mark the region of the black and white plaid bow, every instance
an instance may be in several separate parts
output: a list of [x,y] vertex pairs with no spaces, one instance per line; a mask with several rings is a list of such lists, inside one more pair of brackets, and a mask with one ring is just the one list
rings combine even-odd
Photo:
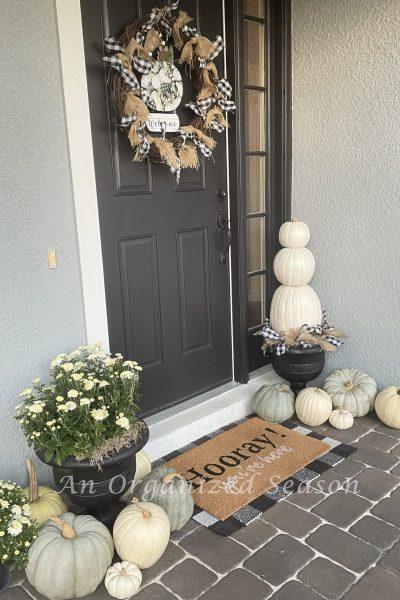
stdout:
[[120,43],[115,37],[111,36],[106,38],[105,37],[104,44],[105,48],[110,51],[119,52],[123,52],[124,50],[123,46]]
[[150,71],[153,65],[153,61],[149,56],[149,59],[137,56],[136,55],[133,59],[133,65],[136,71],[140,72],[142,74],[147,75]]
[[135,114],[133,114],[129,116],[123,116],[121,119],[120,126],[125,127],[127,127],[131,125],[137,120],[137,115]]
[[187,140],[192,140],[194,144],[198,147],[200,151],[205,158],[209,158],[212,156],[212,152],[195,134],[191,133],[185,133],[181,132],[181,136],[183,141],[182,146],[186,145]]
[[184,35],[189,38],[198,37],[199,35],[197,31],[196,27],[190,27],[189,25],[185,25],[181,30]]
[[110,67],[118,71],[125,82],[131,89],[136,91],[140,90],[140,85],[134,73],[124,67],[122,60],[114,56],[109,57],[103,57],[103,61]]
[[141,127],[137,129],[137,134],[140,141],[138,148],[138,154],[140,155],[140,159],[142,160],[147,158],[149,154],[150,150],[150,143],[146,137],[143,133],[144,129],[145,129],[145,125],[142,125]]
[[231,112],[236,110],[236,106],[234,102],[214,95],[204,99],[198,100],[195,102],[191,101],[185,104],[185,107],[189,108],[204,120],[205,120],[207,111],[215,104],[219,106],[223,111]]
[[224,78],[222,79],[216,79],[215,82],[214,82],[219,92],[223,94],[226,98],[230,98],[232,95],[232,87],[230,83]]
[[150,95],[146,89],[142,89],[141,92],[141,98],[150,109],[150,110],[155,111],[157,110],[154,102],[150,96]]
[[214,49],[210,56],[206,59],[199,58],[199,64],[200,68],[204,68],[206,66],[207,62],[215,60],[220,53],[224,48],[224,43],[222,38],[219,34],[213,43]]

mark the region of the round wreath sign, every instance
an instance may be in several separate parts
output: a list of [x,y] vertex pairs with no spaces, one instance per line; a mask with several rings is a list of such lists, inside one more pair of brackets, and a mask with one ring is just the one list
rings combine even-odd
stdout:
[[[232,87],[226,79],[220,78],[214,60],[224,48],[222,37],[218,35],[214,42],[199,34],[195,27],[188,26],[192,19],[185,11],[178,10],[179,0],[171,0],[162,8],[153,8],[147,16],[128,25],[119,38],[109,37],[103,42],[109,54],[102,59],[109,68],[108,86],[119,117],[119,124],[126,134],[134,151],[133,161],[142,161],[148,158],[153,162],[164,164],[179,178],[180,170],[186,168],[199,168],[199,151],[205,158],[210,158],[217,142],[211,136],[212,131],[223,132],[228,125],[223,112],[233,112],[236,108],[232,96]],[[182,99],[183,89],[182,77],[174,62],[174,47],[180,53],[178,63],[187,65],[196,94],[196,98],[184,105],[195,113],[192,122],[186,126],[180,126],[177,115],[167,115],[178,107]],[[160,125],[161,136],[151,135],[155,118]],[[176,130],[169,134],[171,128]]]

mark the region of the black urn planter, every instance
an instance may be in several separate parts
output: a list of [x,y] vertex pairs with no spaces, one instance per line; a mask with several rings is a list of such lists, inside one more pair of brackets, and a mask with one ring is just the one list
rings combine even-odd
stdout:
[[0,594],[6,590],[9,586],[11,582],[11,572],[10,568],[8,564],[3,564],[1,565],[0,566]]
[[276,373],[290,383],[290,387],[296,396],[301,390],[305,388],[308,382],[319,376],[323,369],[325,364],[325,351],[319,347],[314,347],[310,348],[289,348],[282,356],[272,355],[272,365]]
[[[136,471],[136,454],[142,449],[149,439],[149,430],[146,424],[138,440],[133,444],[103,459],[100,470],[97,466],[90,465],[89,459],[79,461],[72,456],[64,460],[60,466],[51,461],[46,463],[52,467],[56,489],[66,495],[69,499],[71,504],[82,508],[82,512],[93,515],[110,529],[123,506],[117,501],[125,493],[134,478]],[[44,462],[43,453],[37,452],[38,457]]]

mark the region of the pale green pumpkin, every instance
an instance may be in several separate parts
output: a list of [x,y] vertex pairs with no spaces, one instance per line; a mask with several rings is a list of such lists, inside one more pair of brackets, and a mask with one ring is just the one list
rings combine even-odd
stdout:
[[295,410],[295,399],[294,394],[288,385],[277,383],[279,384],[265,385],[261,387],[252,399],[252,410],[262,419],[273,422],[282,422],[293,417]]
[[331,397],[334,408],[342,408],[348,411],[355,417],[360,417],[364,416],[374,409],[376,394],[377,396],[377,385],[375,380],[368,375],[356,369],[346,369],[337,370],[330,374],[325,380],[324,389]]
[[156,468],[139,483],[135,490],[135,496],[141,500],[154,503],[163,508],[167,515],[170,521],[171,531],[180,530],[188,521],[192,517],[194,509],[194,502],[188,485],[184,477],[173,468],[164,466],[161,466]]
[[108,568],[111,564],[114,552],[114,547],[111,535],[107,528],[93,517],[85,515],[77,516],[71,513],[65,513],[60,517],[53,517],[43,526],[29,551],[26,573],[29,583],[41,594],[52,600],[65,600],[82,597],[94,592],[103,579]]

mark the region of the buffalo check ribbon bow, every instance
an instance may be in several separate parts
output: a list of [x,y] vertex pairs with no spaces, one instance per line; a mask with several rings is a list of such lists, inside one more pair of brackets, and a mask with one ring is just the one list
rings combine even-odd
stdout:
[[206,158],[210,158],[212,155],[212,150],[205,144],[193,133],[189,133],[179,132],[181,133],[182,141],[182,147],[186,144],[187,140],[191,140],[199,149],[202,155]]
[[[195,102],[191,101],[184,105],[192,110],[205,121],[207,112],[212,106],[217,105],[223,111],[232,112],[236,110],[236,106],[234,102],[226,98],[222,97],[218,94],[215,94],[204,99],[198,100]],[[227,83],[232,94],[232,90],[230,84],[225,80],[219,80],[223,81],[223,85],[225,88]]]
[[[148,157],[150,150],[150,144],[143,132],[146,127],[144,123],[142,126],[137,128],[136,131],[139,141],[137,148],[137,152],[142,160]],[[129,116],[125,116],[121,118],[120,127],[130,127],[136,122],[137,118],[136,113]]]
[[[153,61],[151,57],[148,59],[142,56],[135,55],[133,58],[133,65],[135,70],[145,75],[149,73],[152,67]],[[110,37],[105,38],[104,43],[105,48],[110,52],[125,53],[125,49],[117,39],[112,36],[108,36]],[[108,56],[102,59],[111,66],[113,66]],[[127,81],[127,82],[129,86],[129,81]],[[129,73],[128,69],[126,69]]]
[[179,4],[179,0],[170,0],[165,7],[161,8],[162,9],[155,7],[150,11],[148,20],[145,22],[136,34],[135,38],[138,43],[143,44],[145,40],[146,35],[157,23],[164,32],[167,40],[170,36],[171,38],[172,30],[167,18],[171,17],[171,12],[177,10]]
[[138,80],[135,74],[129,69],[127,67],[123,60],[117,55],[109,57],[107,56],[103,57],[103,61],[111,68],[115,69],[121,76],[125,82],[132,90],[136,91],[140,91],[140,85]]

